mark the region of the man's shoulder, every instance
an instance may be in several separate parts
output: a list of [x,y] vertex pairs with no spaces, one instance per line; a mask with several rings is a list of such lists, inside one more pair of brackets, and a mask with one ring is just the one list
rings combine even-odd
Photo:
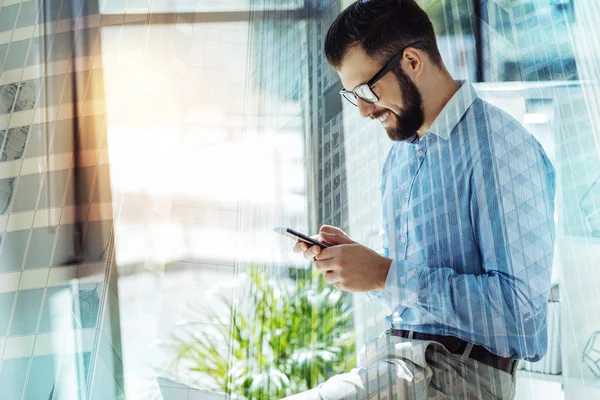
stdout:
[[467,113],[476,120],[478,133],[489,134],[514,134],[523,135],[528,137],[532,137],[531,133],[514,117],[504,110],[478,97],[473,102]]
[[471,121],[467,121],[467,125],[475,127],[475,133],[479,138],[480,142],[489,142],[494,146],[507,146],[512,147],[523,144],[539,146],[539,142],[517,119],[504,110],[478,97],[471,105],[467,113],[467,117]]
[[475,120],[470,122],[470,126],[475,126],[479,151],[478,158],[486,158],[490,157],[502,159],[513,164],[521,162],[527,165],[534,163],[541,159],[547,160],[547,156],[543,147],[536,137],[527,130],[518,120],[502,109],[478,97],[471,106],[471,118]]

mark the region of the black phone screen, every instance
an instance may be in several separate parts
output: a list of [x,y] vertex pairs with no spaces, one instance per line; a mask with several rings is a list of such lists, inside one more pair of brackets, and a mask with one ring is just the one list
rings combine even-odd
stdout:
[[308,236],[298,232],[290,228],[280,227],[274,227],[274,231],[295,240],[299,240],[304,242],[310,245],[316,245],[323,249],[330,247]]

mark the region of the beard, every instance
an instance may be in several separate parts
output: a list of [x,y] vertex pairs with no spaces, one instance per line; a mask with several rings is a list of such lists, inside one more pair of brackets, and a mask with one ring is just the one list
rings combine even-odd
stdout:
[[418,89],[406,74],[399,68],[393,72],[396,77],[404,98],[404,105],[399,114],[389,110],[382,111],[376,118],[384,114],[388,111],[392,112],[390,116],[394,116],[396,121],[395,126],[386,127],[385,129],[390,139],[394,141],[404,141],[409,139],[416,135],[418,129],[423,125],[424,119],[422,104],[422,98]]

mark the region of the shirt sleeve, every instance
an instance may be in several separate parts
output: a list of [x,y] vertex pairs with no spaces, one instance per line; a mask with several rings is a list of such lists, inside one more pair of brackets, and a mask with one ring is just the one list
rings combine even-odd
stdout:
[[[371,291],[365,292],[361,292],[365,299],[369,300],[369,301],[387,304],[390,305],[390,300],[387,290],[377,289]],[[378,254],[384,257],[389,258],[389,250],[386,245],[388,239],[384,236],[385,234],[385,230],[381,229],[380,234],[382,245],[380,249],[375,250]]]
[[[507,156],[500,157],[493,150],[486,153],[474,164],[470,179],[469,211],[473,233],[480,250],[483,274],[460,274],[449,268],[431,268],[420,265],[410,265],[399,259],[393,260],[386,282],[386,288],[392,309],[401,306],[408,307],[411,311],[406,315],[417,323],[422,313],[452,329],[458,336],[484,346],[494,347],[501,341],[509,348],[540,348],[536,342],[545,332],[545,319],[548,295],[550,290],[554,243],[554,204],[555,184],[554,169],[536,140],[522,142],[506,164]],[[536,354],[531,361],[541,358],[545,354]]]

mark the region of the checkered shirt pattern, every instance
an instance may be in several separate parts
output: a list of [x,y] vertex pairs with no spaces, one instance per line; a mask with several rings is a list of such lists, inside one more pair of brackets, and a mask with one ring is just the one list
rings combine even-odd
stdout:
[[486,348],[499,356],[538,361],[547,350],[546,307],[550,286],[554,244],[554,213],[555,173],[552,165],[538,141],[516,119],[479,98],[469,82],[458,82],[461,86],[436,119],[425,136],[393,143],[383,167],[381,186],[382,205],[381,254],[393,260],[384,289],[366,293],[370,299],[385,302],[389,307],[388,323],[391,327],[433,334],[454,336]]

